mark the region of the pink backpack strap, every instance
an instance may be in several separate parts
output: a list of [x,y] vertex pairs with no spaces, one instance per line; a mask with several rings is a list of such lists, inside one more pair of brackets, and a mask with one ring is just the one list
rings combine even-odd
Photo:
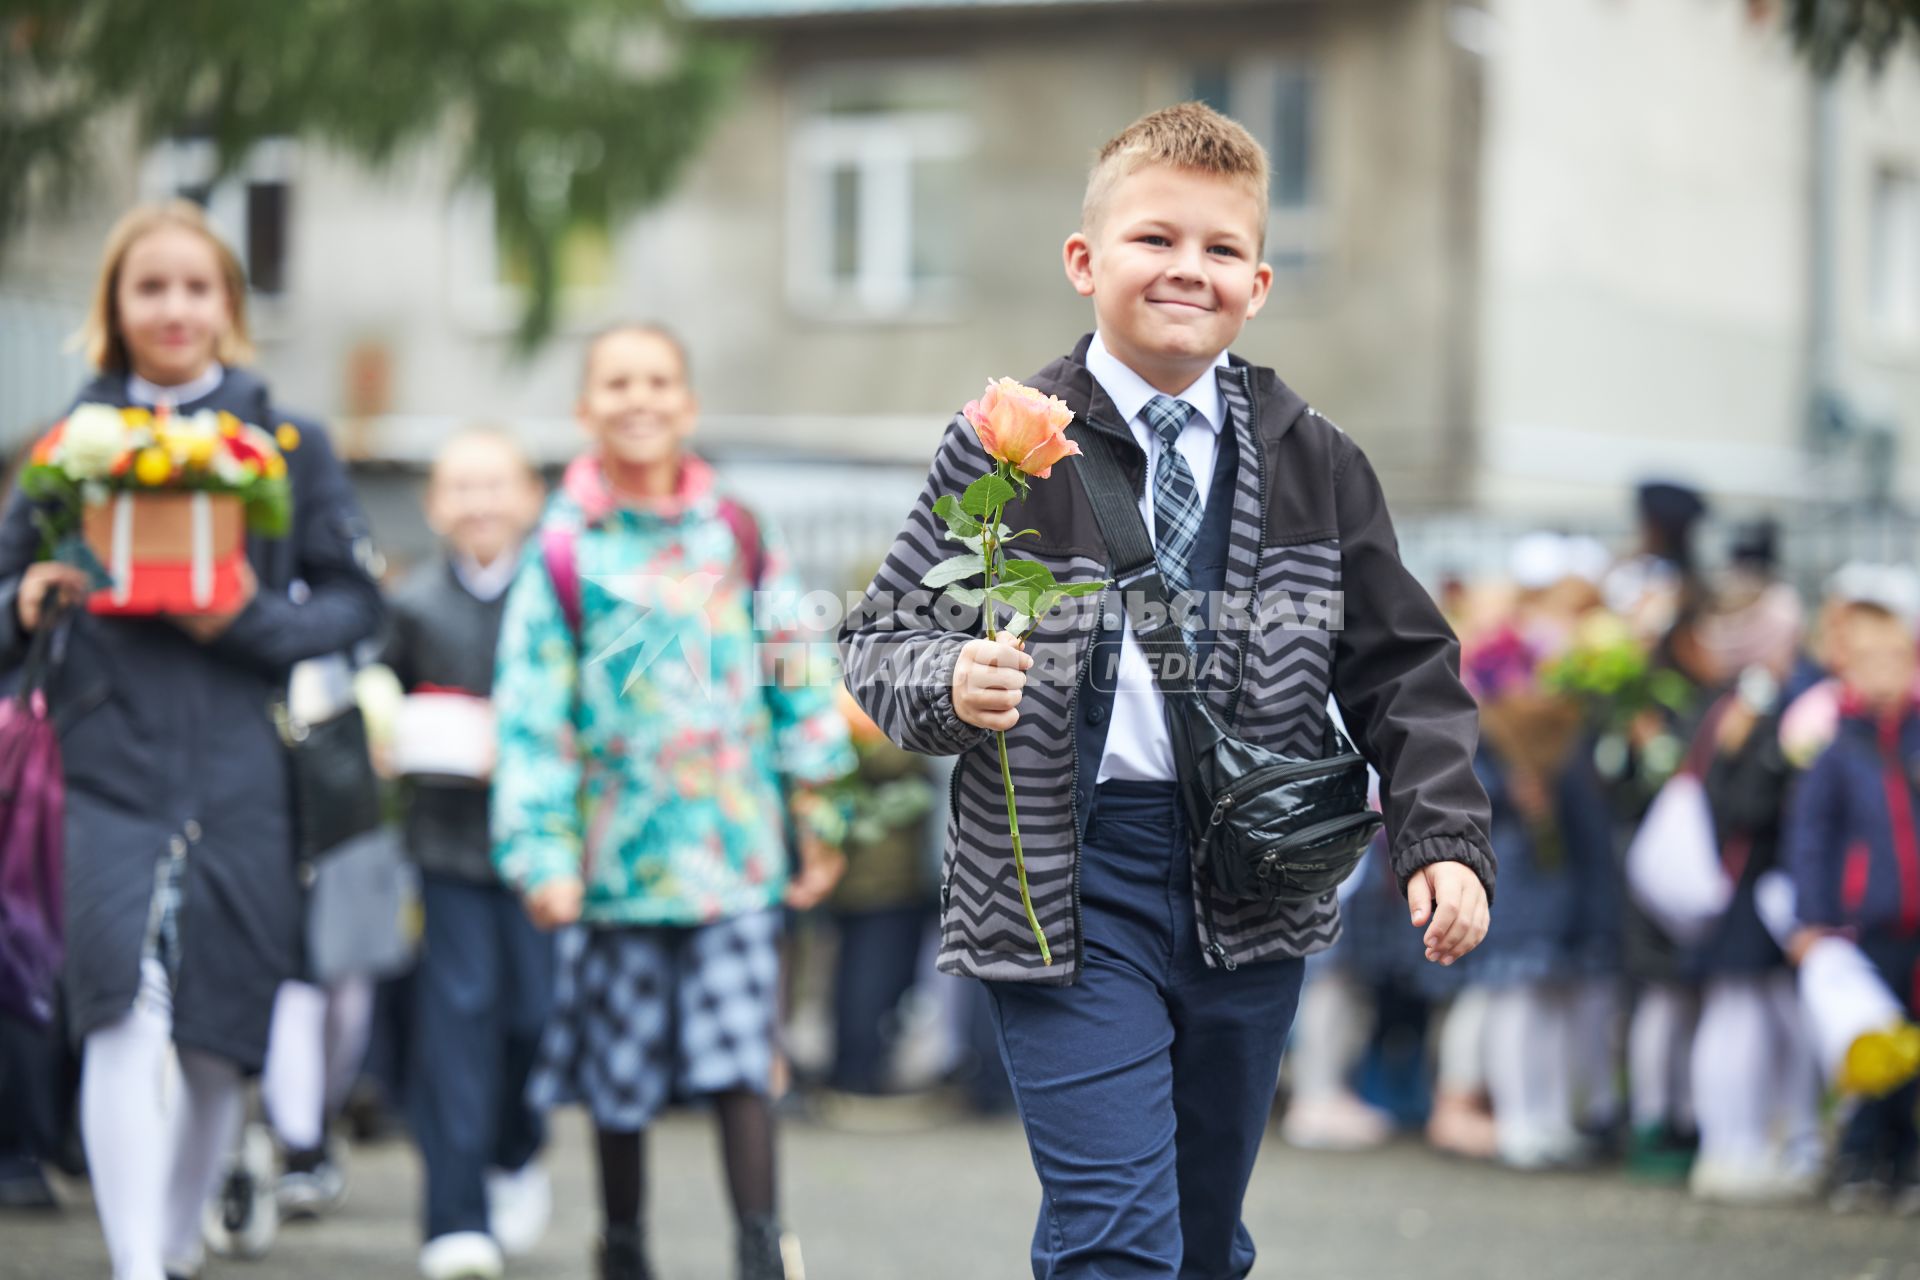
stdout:
[[546,568],[564,620],[577,642],[582,633],[583,622],[581,582],[578,561],[578,530],[567,525],[551,525],[541,531],[541,545]]
[[755,589],[761,587],[765,569],[765,550],[757,520],[753,513],[732,497],[721,497],[718,502],[718,513],[728,526],[737,544],[749,584]]

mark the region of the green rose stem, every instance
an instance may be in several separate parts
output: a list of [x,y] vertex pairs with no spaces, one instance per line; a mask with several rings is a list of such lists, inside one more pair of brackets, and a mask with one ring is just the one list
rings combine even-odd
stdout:
[[[1033,906],[1024,860],[1024,853],[1018,823],[1014,786],[1011,777],[1004,731],[995,731],[1004,789],[1019,892],[1028,923],[1040,948],[1043,964],[1052,965],[1051,950]],[[989,515],[983,546],[985,554],[987,598],[983,601],[986,611],[986,634],[988,639],[996,638],[994,601],[991,596],[1002,548],[997,533],[1002,526],[1005,504],[997,502]],[[994,475],[1011,483],[1010,464],[997,460]]]

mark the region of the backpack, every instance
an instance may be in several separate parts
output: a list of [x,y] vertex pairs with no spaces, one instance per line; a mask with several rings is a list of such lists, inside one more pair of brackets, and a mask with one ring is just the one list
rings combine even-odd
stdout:
[[[583,630],[583,590],[578,564],[579,528],[568,525],[551,525],[542,530],[541,539],[543,559],[565,621],[577,644]],[[722,497],[718,502],[718,513],[733,534],[748,581],[755,591],[761,587],[766,565],[765,547],[757,520],[749,510],[732,498]]]

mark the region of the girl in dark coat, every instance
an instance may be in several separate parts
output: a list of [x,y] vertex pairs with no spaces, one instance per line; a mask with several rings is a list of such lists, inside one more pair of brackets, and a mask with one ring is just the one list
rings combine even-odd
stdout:
[[[199,1220],[240,1120],[242,1078],[261,1068],[276,987],[298,968],[302,914],[287,757],[271,715],[294,661],[342,650],[372,633],[381,613],[357,501],[321,430],[310,427],[288,458],[294,520],[286,539],[249,538],[250,595],[236,613],[220,616],[131,618],[49,608],[56,595],[77,602],[87,583],[68,567],[43,562],[30,502],[16,495],[0,524],[0,659],[17,666],[30,632],[45,621],[60,627],[61,661],[49,695],[61,723],[66,779],[67,965],[64,980],[71,1028],[86,1050],[81,1109],[95,1196],[117,1280],[191,1276],[200,1268]],[[100,372],[77,402],[165,405],[181,413],[223,409],[271,431],[284,422],[259,378],[231,366],[249,357],[243,270],[194,205],[180,203],[134,209],[110,232],[86,333],[89,359]],[[170,1060],[177,1049],[180,1075],[170,1082]]]

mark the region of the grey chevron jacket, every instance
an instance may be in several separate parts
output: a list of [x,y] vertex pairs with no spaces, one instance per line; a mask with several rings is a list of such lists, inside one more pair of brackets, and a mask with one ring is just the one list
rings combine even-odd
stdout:
[[[1478,731],[1474,704],[1458,679],[1458,644],[1426,592],[1403,567],[1379,483],[1357,445],[1266,370],[1235,361],[1218,375],[1238,449],[1222,612],[1217,613],[1217,660],[1202,682],[1208,700],[1233,731],[1251,741],[1302,755],[1318,750],[1330,692],[1361,749],[1382,775],[1392,862],[1402,884],[1419,868],[1443,860],[1468,864],[1492,893],[1495,870],[1487,799],[1471,768]],[[930,508],[939,494],[959,492],[992,465],[971,427],[956,415],[934,459],[925,489],[860,604],[839,633],[846,681],[856,699],[895,743],[915,752],[957,756],[943,863],[941,969],[993,980],[1072,983],[1080,967],[1078,771],[1099,764],[1076,759],[1075,705],[1095,629],[1104,612],[1120,608],[1117,590],[1067,601],[1043,622],[1027,645],[1035,659],[1008,747],[1034,906],[1054,954],[1044,965],[1020,905],[994,737],[957,719],[950,685],[960,649],[981,630],[978,610],[963,610],[918,584],[926,569],[960,551]],[[1305,905],[1249,904],[1220,898],[1196,877],[1194,900],[1210,966],[1307,955],[1330,946],[1340,931],[1334,895]],[[1019,552],[1048,566],[1060,581],[1112,578],[1111,559],[1071,459],[1008,508],[1008,525],[1040,531]],[[1146,459],[1084,363],[1085,338],[1073,354],[1048,366],[1028,384],[1064,399],[1088,428],[1113,435],[1136,490],[1145,483]]]

